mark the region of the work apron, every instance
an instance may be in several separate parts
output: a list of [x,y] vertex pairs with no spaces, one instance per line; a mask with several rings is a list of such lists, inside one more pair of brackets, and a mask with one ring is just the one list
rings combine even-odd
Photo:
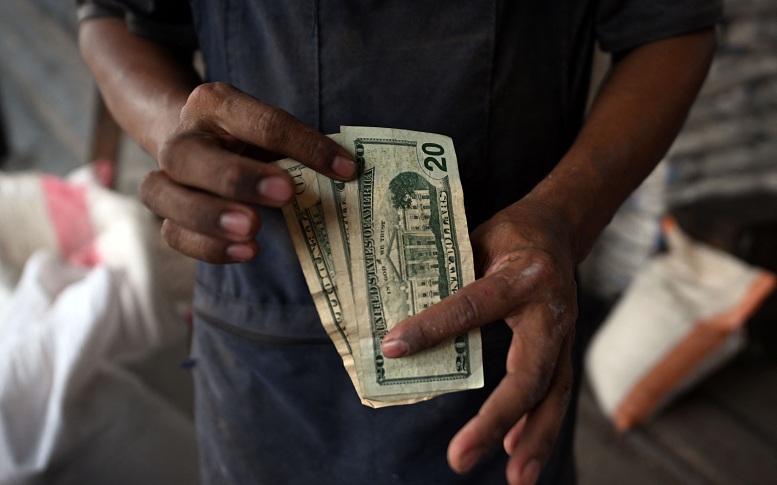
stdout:
[[[280,211],[258,208],[263,223],[258,238],[260,256],[249,263],[229,265],[199,264],[194,304],[193,371],[196,387],[196,412],[203,484],[503,484],[507,456],[498,449],[465,476],[454,475],[446,461],[446,449],[453,435],[474,415],[502,377],[511,333],[503,322],[484,327],[485,389],[449,394],[415,405],[373,409],[361,405],[337,352],[322,328]],[[191,4],[209,81],[226,81],[266,102],[281,107],[323,133],[336,133],[341,125],[385,126],[451,135],[459,156],[471,229],[490,216],[490,197],[475,194],[492,188],[487,161],[500,158],[493,150],[494,97],[498,95],[496,33],[499,15],[494,1],[408,2],[364,1],[343,2],[258,0],[213,2],[194,0]],[[570,481],[574,473],[571,451],[572,412],[542,479],[547,483]],[[521,183],[509,197],[516,199],[547,170],[546,166]]]

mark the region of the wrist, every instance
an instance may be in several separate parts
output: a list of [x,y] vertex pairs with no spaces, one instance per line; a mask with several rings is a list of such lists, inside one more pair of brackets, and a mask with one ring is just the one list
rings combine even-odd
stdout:
[[608,223],[617,207],[617,202],[608,200],[612,194],[602,190],[606,185],[601,174],[595,169],[595,165],[579,162],[573,163],[563,160],[558,167],[521,200],[521,204],[540,215],[547,226],[553,229],[556,238],[564,244],[574,264],[582,262],[589,252],[598,235]]
[[180,111],[192,90],[199,82],[199,78],[191,63],[191,59],[180,52],[136,36],[129,31],[123,19],[103,17],[86,20],[79,26],[79,45],[85,60],[95,78],[107,106],[119,125],[151,155],[157,157],[165,141],[175,130],[178,124]]
[[578,261],[579,247],[578,237],[579,233],[574,227],[575,215],[568,211],[565,206],[556,199],[545,194],[541,188],[537,187],[523,198],[496,214],[489,222],[488,226],[492,228],[509,227],[514,231],[509,241],[504,241],[509,247],[515,243],[528,249],[537,249],[548,252],[563,261],[565,266],[573,267]]
[[167,92],[158,94],[157,100],[154,105],[164,107],[157,111],[157,115],[151,118],[149,123],[145,125],[144,131],[139,137],[139,141],[141,145],[155,160],[159,160],[160,154],[164,147],[166,142],[178,129],[180,122],[180,115],[191,91],[181,89],[177,87]]

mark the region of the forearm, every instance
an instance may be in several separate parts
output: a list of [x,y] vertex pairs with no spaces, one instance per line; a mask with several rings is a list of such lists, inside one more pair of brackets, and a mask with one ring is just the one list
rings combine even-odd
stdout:
[[622,203],[660,161],[680,129],[707,73],[715,47],[715,32],[711,29],[649,44],[635,49],[616,63],[596,99],[580,134],[571,148],[552,173],[525,198],[525,202],[535,202],[555,220],[563,222],[563,237],[569,241],[573,259],[579,262],[587,255],[596,238]]
[[156,159],[163,142],[175,129],[178,124],[180,112],[193,88],[200,82],[190,62],[175,51],[136,36],[129,31],[121,18],[99,18],[84,21],[79,30],[79,44],[83,55],[111,112],[121,126],[147,151]]

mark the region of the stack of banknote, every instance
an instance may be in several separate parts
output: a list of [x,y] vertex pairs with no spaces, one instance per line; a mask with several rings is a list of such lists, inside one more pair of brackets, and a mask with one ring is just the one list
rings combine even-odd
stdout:
[[444,393],[482,387],[483,383],[480,332],[476,330],[452,338],[433,348],[415,355],[396,359],[385,358],[380,350],[383,339],[395,325],[455,292],[474,279],[473,262],[454,147],[451,139],[441,135],[386,128],[341,127],[341,132],[330,136],[353,155],[359,167],[357,180],[345,183],[330,179],[291,159],[276,162],[295,180],[295,199],[284,208],[284,216],[321,321],[337,350],[363,404],[374,407],[418,402]]

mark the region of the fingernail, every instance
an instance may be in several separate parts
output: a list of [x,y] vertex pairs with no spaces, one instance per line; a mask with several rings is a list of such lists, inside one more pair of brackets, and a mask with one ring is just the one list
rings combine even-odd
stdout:
[[226,252],[228,256],[234,260],[239,261],[247,261],[253,257],[253,251],[251,247],[247,245],[243,244],[231,244],[226,248]]
[[407,343],[401,340],[391,340],[389,341],[384,341],[382,345],[382,350],[385,357],[393,358],[405,356],[409,351],[409,347]]
[[288,182],[280,177],[274,176],[272,177],[263,178],[259,181],[257,189],[260,195],[277,202],[285,202],[291,197],[291,188]]
[[538,460],[532,460],[525,466],[523,470],[521,475],[522,481],[521,480],[522,485],[534,485],[539,477],[540,469],[540,465]]
[[341,155],[337,155],[332,162],[331,168],[335,173],[344,178],[351,178],[354,174],[356,170],[356,166],[354,162],[348,158]]
[[462,472],[467,472],[479,461],[482,456],[482,452],[479,448],[474,448],[464,453],[462,457],[461,463],[462,467]]
[[220,226],[227,231],[240,236],[247,236],[250,230],[250,220],[245,214],[233,211],[231,212],[226,212],[221,215],[219,221]]

